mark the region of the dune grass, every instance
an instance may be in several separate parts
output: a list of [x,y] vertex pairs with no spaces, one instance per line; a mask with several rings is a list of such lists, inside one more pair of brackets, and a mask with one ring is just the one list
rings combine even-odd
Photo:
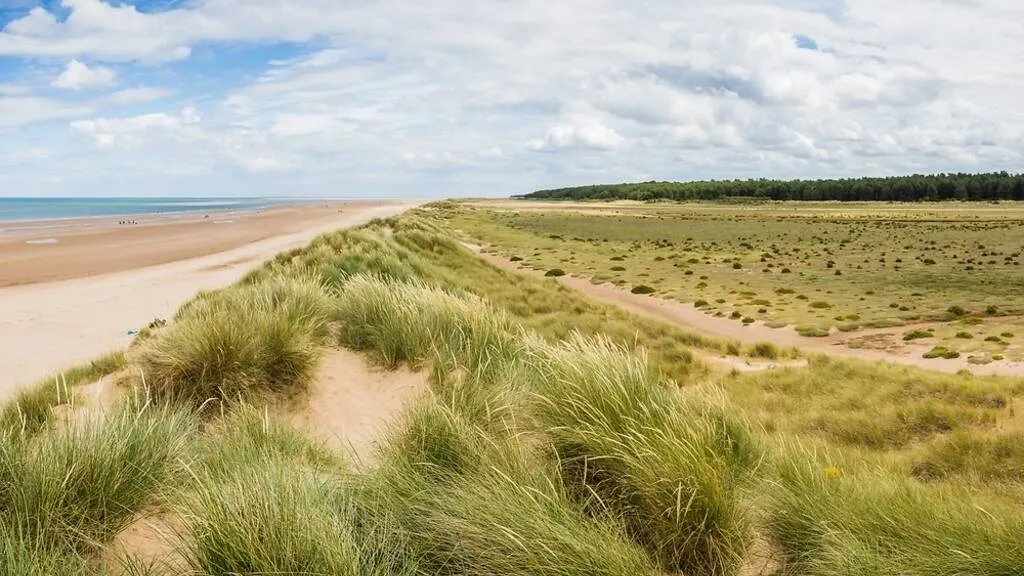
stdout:
[[515,437],[489,434],[440,404],[424,404],[410,412],[406,426],[393,437],[384,452],[381,465],[368,479],[366,503],[376,519],[390,518],[393,537],[405,543],[407,551],[425,574],[531,575],[590,574],[654,574],[654,568],[644,553],[622,537],[621,526],[614,518],[590,518],[573,502],[551,469]]
[[278,279],[256,285],[236,287],[201,296],[182,307],[176,316],[174,324],[146,342],[132,353],[132,365],[140,371],[145,384],[156,398],[183,401],[199,407],[210,400],[235,401],[268,392],[302,390],[312,375],[329,332],[330,302],[323,287],[311,281]]
[[531,387],[536,393],[536,412],[557,453],[567,485],[583,500],[595,499],[589,505],[601,514],[605,509],[624,519],[633,538],[657,558],[666,570],[713,575],[731,574],[742,561],[750,540],[750,528],[741,499],[741,487],[759,458],[754,440],[741,424],[703,398],[683,396],[650,374],[644,360],[630,355],[607,340],[588,340],[576,335],[564,343],[536,351],[536,378]]
[[52,428],[30,439],[7,438],[0,446],[0,523],[15,534],[27,545],[57,552],[84,551],[101,543],[125,526],[153,495],[176,479],[187,456],[185,448],[195,428],[195,421],[189,413],[178,409],[127,405],[102,418],[94,417],[63,428]]
[[95,359],[89,362],[62,372],[55,376],[19,390],[15,397],[0,408],[0,431],[31,435],[37,432],[53,419],[52,407],[72,402],[75,386],[96,380],[119,371],[125,367],[126,359],[123,352],[114,352]]

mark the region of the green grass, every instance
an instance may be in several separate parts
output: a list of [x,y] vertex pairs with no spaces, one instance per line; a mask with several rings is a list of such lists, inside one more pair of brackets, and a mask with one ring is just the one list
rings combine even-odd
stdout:
[[575,337],[556,347],[546,347],[536,352],[537,373],[532,385],[538,417],[558,456],[566,484],[581,500],[597,499],[591,505],[601,514],[605,508],[626,521],[630,534],[669,570],[709,575],[730,574],[742,560],[750,541],[749,524],[740,500],[742,481],[758,459],[756,446],[742,425],[726,416],[725,411],[696,398],[686,399],[647,372],[644,361],[605,341]]
[[59,551],[84,551],[108,538],[124,527],[155,493],[179,477],[187,457],[185,448],[197,424],[190,414],[177,409],[148,407],[139,408],[128,405],[101,419],[92,418],[67,427],[48,430],[31,439],[8,439],[0,447],[0,520],[27,543],[40,549]]
[[156,398],[187,402],[199,407],[212,400],[233,402],[264,393],[278,391],[301,391],[313,374],[321,352],[321,346],[327,339],[331,312],[329,299],[321,286],[315,283],[295,280],[274,280],[263,284],[237,287],[200,297],[184,306],[178,313],[173,324],[132,352],[131,363],[140,371],[145,385]]
[[783,450],[778,465],[778,478],[768,493],[768,532],[780,550],[785,552],[791,572],[810,576],[842,574],[856,575],[895,574],[935,575],[968,574],[981,576],[1013,574],[1024,565],[1024,551],[1017,544],[1024,522],[1017,511],[991,503],[984,507],[972,504],[966,492],[958,489],[924,487],[907,478],[864,466],[846,465],[840,456],[790,447]]

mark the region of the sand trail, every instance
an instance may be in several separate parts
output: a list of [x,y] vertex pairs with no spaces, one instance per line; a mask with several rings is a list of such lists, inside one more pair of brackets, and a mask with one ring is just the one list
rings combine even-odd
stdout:
[[[965,357],[954,359],[925,359],[920,356],[929,348],[919,344],[903,344],[897,351],[847,347],[849,341],[863,336],[900,335],[909,328],[903,326],[886,329],[873,329],[850,333],[836,332],[825,338],[802,337],[791,328],[770,328],[761,322],[745,325],[737,321],[708,315],[690,304],[662,298],[635,294],[611,284],[593,284],[589,278],[567,275],[557,279],[567,286],[598,300],[615,305],[636,315],[674,323],[706,335],[737,340],[744,343],[770,342],[780,347],[795,347],[808,354],[819,354],[870,361],[882,361],[951,373],[966,369],[978,375],[1003,375],[1024,377],[1024,363],[1004,361],[983,365],[970,365]],[[482,247],[472,244],[465,246],[493,265],[505,269],[542,277],[544,272],[526,268],[499,255],[482,251]]]

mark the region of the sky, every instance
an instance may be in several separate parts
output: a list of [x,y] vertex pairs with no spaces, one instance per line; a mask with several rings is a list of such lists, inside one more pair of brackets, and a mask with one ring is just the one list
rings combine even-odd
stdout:
[[656,180],[840,177],[1024,169],[1024,2],[1016,0],[154,0],[0,0],[0,196],[130,196],[291,195],[456,197],[509,195],[566,185]]

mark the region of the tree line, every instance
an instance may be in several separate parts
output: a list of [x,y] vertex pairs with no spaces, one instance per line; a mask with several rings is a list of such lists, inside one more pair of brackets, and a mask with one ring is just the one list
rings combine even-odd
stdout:
[[815,180],[781,180],[765,179],[674,182],[651,182],[596,185],[543,190],[515,197],[528,199],[595,200],[638,200],[642,201],[664,199],[676,201],[746,199],[813,201],[866,201],[901,202],[955,200],[969,201],[1016,200],[1024,201],[1024,174],[1011,174],[1002,172],[972,174],[968,173]]

